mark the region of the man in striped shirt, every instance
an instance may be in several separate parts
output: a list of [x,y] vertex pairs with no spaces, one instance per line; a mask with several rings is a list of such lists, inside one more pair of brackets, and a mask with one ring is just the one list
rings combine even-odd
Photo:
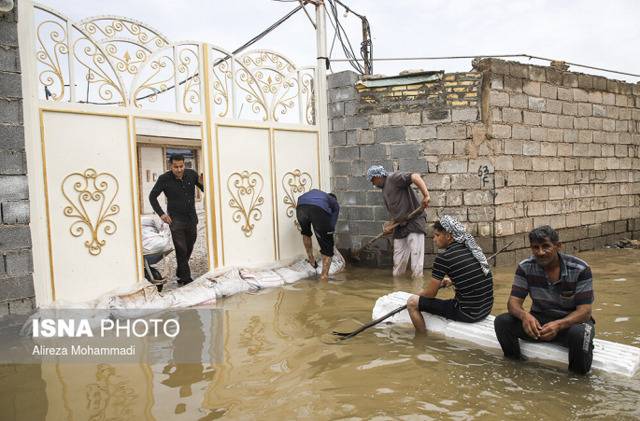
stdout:
[[[569,370],[584,375],[590,370],[593,356],[594,321],[591,316],[592,304],[594,300],[591,271],[587,263],[580,259],[560,252],[561,244],[558,234],[552,227],[546,225],[533,229],[529,234],[529,238],[532,256],[520,262],[516,271],[510,297],[508,303],[508,312],[497,317],[494,322],[496,335],[506,357],[514,359],[525,359],[521,356],[519,339],[546,342],[554,342],[569,348]],[[532,298],[531,312],[524,310],[523,303],[528,294]]]
[[[493,303],[493,280],[486,257],[471,235],[467,233],[462,225],[451,216],[445,215],[434,226],[434,240],[438,248],[445,250],[437,255],[432,270],[432,278],[428,286],[417,295],[412,295],[407,302],[408,311],[417,333],[426,333],[426,326],[421,311],[442,316],[448,319],[471,323],[484,319],[491,311]],[[435,298],[440,287],[445,284],[444,277],[448,276],[455,289],[455,295],[454,299],[444,300]]]

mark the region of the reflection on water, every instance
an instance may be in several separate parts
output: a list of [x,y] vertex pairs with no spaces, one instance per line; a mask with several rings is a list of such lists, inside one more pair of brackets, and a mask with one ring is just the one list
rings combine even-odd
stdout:
[[[330,346],[321,340],[331,330],[352,330],[370,319],[372,306],[378,297],[393,290],[416,290],[421,286],[407,279],[393,281],[384,270],[352,269],[326,285],[312,279],[278,289],[231,297],[217,304],[224,309],[224,355],[220,364],[174,364],[175,355],[159,365],[111,364],[56,364],[0,366],[0,420],[134,420],[287,419],[468,419],[550,419],[599,418],[636,419],[640,417],[640,374],[631,379],[600,373],[578,378],[565,370],[532,363],[520,364],[505,360],[497,352],[480,349],[465,342],[453,342],[435,334],[415,338],[411,326],[389,326],[370,330],[350,340]],[[600,338],[640,346],[640,291],[640,250],[608,250],[581,254],[593,267],[596,296],[594,311]],[[202,331],[202,320],[180,320],[189,334],[175,340],[186,341],[193,350],[206,354],[211,336]],[[505,310],[514,268],[495,269],[495,315]]]

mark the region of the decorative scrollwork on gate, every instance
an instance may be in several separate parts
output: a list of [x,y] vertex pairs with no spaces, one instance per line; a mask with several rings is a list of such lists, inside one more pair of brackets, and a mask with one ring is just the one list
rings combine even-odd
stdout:
[[62,56],[68,56],[68,35],[64,26],[58,21],[49,19],[42,22],[37,26],[36,33],[37,42],[36,51],[36,60],[44,65],[44,70],[40,71],[38,76],[39,80],[45,88],[49,98],[55,101],[59,101],[63,99],[65,95],[65,78],[63,74],[62,63]]
[[[285,173],[281,181],[282,186],[285,194],[283,198],[283,202],[287,207],[285,212],[288,218],[293,218],[297,204],[298,197],[311,189],[313,182],[312,178],[310,174],[299,169],[295,169],[293,171]],[[294,217],[294,224],[300,231],[300,226],[297,220]]]
[[299,196],[308,191],[309,191],[312,186],[313,181],[311,175],[306,172],[302,172],[299,168],[292,171],[285,173],[281,181],[285,195],[282,202],[287,205],[286,214],[289,217],[293,217],[297,204],[297,200]]
[[258,208],[264,204],[264,197],[261,195],[264,183],[262,176],[257,172],[244,171],[232,173],[227,180],[227,187],[231,197],[228,205],[235,210],[232,215],[233,221],[237,223],[242,222],[241,229],[246,237],[250,237],[255,227],[254,223],[262,219],[262,210]]
[[[156,30],[141,22],[129,18],[114,16],[100,16],[74,21],[45,6],[35,5],[36,37],[35,41],[41,99],[96,104],[94,105],[147,107],[158,111],[184,113],[204,113],[203,100],[207,91],[213,114],[219,118],[245,119],[315,125],[314,68],[299,68],[290,60],[278,53],[265,50],[247,52],[237,56],[218,47],[196,42],[172,42]],[[207,48],[211,56],[204,69],[203,48]],[[209,82],[206,92],[203,81]]]
[[85,228],[89,230],[90,238],[84,242],[90,254],[95,256],[99,255],[107,241],[99,238],[101,231],[106,235],[113,235],[117,230],[117,224],[110,218],[120,212],[120,206],[114,203],[119,190],[119,185],[117,179],[109,173],[97,173],[95,169],[88,168],[83,173],[75,172],[66,176],[62,183],[62,193],[68,204],[63,210],[65,216],[75,219],[68,230],[73,237],[79,237],[84,234]]
[[241,66],[236,75],[236,82],[239,89],[245,92],[245,99],[255,114],[261,115],[264,121],[271,120],[278,121],[278,116],[286,114],[289,110],[294,108],[299,86],[295,66],[285,58],[275,53],[263,50],[249,53],[239,58]]

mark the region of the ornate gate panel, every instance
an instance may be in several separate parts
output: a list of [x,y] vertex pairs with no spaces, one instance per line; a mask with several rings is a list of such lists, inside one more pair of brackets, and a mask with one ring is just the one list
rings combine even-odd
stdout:
[[328,158],[328,146],[320,144],[317,120],[316,73],[315,67],[297,67],[293,61],[274,51],[258,50],[236,55],[207,43],[189,41],[173,42],[156,29],[133,19],[114,16],[98,16],[73,22],[59,12],[37,5],[21,17],[20,43],[33,45],[32,55],[22,62],[26,103],[32,108],[25,116],[25,134],[29,174],[45,174],[30,177],[35,291],[39,305],[60,299],[78,301],[90,300],[118,287],[132,287],[142,280],[142,254],[138,196],[143,186],[138,185],[138,121],[149,120],[168,123],[166,138],[176,137],[169,125],[200,126],[201,146],[205,190],[206,238],[209,270],[225,266],[265,263],[303,253],[295,216],[296,197],[312,188],[328,188],[328,174],[319,172]]

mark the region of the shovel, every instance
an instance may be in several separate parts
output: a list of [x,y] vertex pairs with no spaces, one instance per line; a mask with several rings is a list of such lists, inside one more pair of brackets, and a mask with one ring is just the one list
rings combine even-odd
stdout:
[[[388,229],[390,230],[396,227],[401,224],[406,222],[412,219],[421,213],[424,209],[424,207],[420,206],[409,214],[405,216],[389,222]],[[360,254],[363,250],[367,248],[372,244],[379,239],[387,235],[384,231],[372,239],[366,242],[363,246],[356,250],[352,251],[351,256],[353,260],[358,261],[360,260]]]
[[[332,334],[339,337],[340,340],[344,340],[349,339],[370,328],[376,325],[398,313],[406,309],[407,305],[405,304],[382,316],[368,323],[353,331],[349,332],[343,332],[333,331]],[[487,258],[488,261],[496,257],[500,253],[509,247],[513,244],[513,240],[499,250],[494,254]]]

